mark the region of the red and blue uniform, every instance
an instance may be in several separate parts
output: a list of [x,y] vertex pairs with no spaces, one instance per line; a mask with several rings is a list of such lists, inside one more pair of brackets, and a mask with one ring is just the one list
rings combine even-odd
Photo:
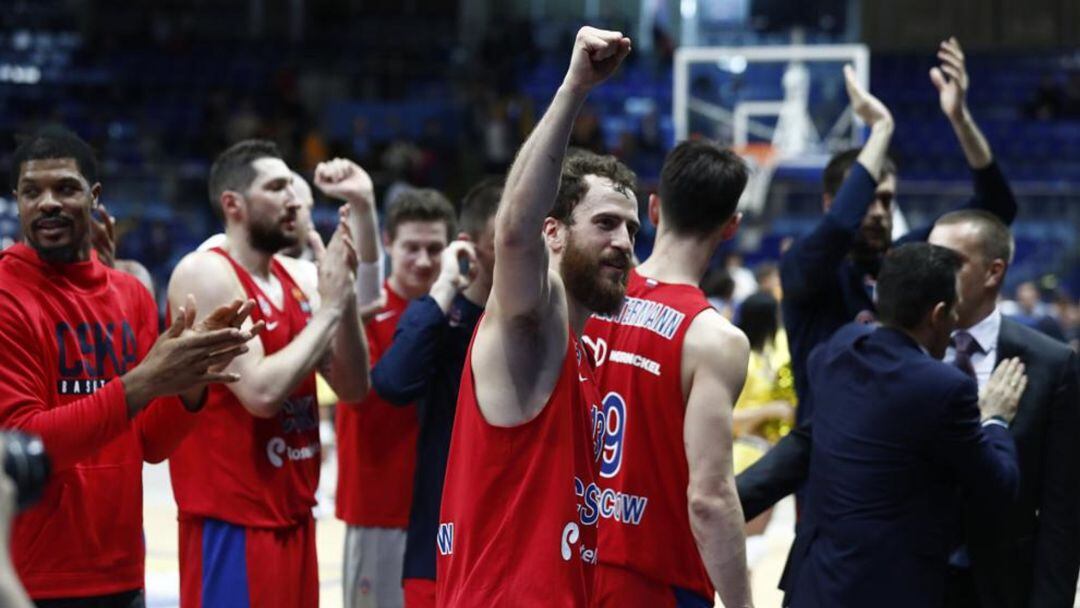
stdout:
[[588,607],[596,558],[596,483],[598,400],[589,362],[571,332],[559,378],[544,408],[536,418],[520,426],[508,428],[489,425],[479,408],[470,348],[462,378],[447,467],[437,541],[437,606],[449,608],[470,608],[478,606],[553,607]]
[[688,328],[697,315],[712,307],[696,286],[660,283],[631,271],[622,309],[611,315],[594,315],[586,326],[584,340],[593,350],[604,421],[599,485],[601,489],[599,541],[600,567],[597,571],[597,603],[601,606],[712,606],[714,592],[690,528],[687,493],[689,471],[684,444],[685,397],[681,385],[682,347]]
[[[408,523],[416,458],[415,448],[419,427],[415,405],[397,407],[386,401],[372,390],[361,403],[340,403],[336,409],[336,422],[338,469],[336,500],[336,516],[350,526],[407,529]],[[375,364],[390,347],[398,322],[409,303],[390,287],[388,282],[383,282],[387,298],[385,307],[365,324],[371,366]]]
[[[318,582],[313,519],[311,513],[321,465],[315,378],[313,371],[293,390],[278,415],[265,419],[252,416],[225,385],[212,385],[197,428],[170,458],[170,473],[180,515],[181,604],[185,608],[228,606],[232,608],[317,606]],[[250,319],[267,323],[259,337],[267,357],[286,347],[306,326],[312,314],[308,298],[277,260],[271,261],[271,272],[282,285],[282,307],[276,306],[254,282],[249,273],[219,248],[210,250],[226,259],[232,266],[248,297],[256,302]]]

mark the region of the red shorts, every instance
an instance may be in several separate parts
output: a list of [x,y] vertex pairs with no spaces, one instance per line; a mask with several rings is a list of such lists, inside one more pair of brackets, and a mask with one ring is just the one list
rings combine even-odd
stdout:
[[713,598],[704,598],[694,593],[668,585],[623,568],[600,564],[596,567],[594,583],[593,606],[600,608],[684,608],[713,607]]
[[181,608],[294,608],[302,606],[318,606],[319,588],[314,519],[310,519],[293,527],[275,529],[247,528],[208,518],[183,518],[179,523],[180,553]]
[[404,608],[435,608],[436,604],[436,584],[434,580],[418,578],[407,578],[403,580],[404,600]]

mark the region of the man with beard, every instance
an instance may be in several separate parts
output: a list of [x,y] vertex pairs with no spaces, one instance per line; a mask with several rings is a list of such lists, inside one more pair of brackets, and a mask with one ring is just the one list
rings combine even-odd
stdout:
[[[84,141],[66,130],[48,127],[31,136],[13,153],[12,176],[24,241],[0,252],[0,427],[19,429],[42,437],[53,471],[38,504],[15,519],[11,540],[13,562],[20,579],[38,606],[132,608],[143,607],[145,549],[142,527],[142,461],[159,462],[167,458],[200,418],[189,413],[201,409],[208,383],[237,381],[236,371],[220,369],[248,348],[244,343],[262,324],[240,331],[254,303],[232,298],[194,325],[195,304],[189,296],[180,302],[172,328],[158,338],[158,311],[148,291],[131,276],[104,266],[92,250],[90,225],[101,194],[93,152]],[[199,301],[205,311],[211,302]]]
[[[208,606],[296,607],[318,605],[318,580],[312,507],[321,464],[315,382],[317,368],[341,397],[358,399],[368,390],[367,345],[358,320],[354,281],[357,260],[348,219],[370,214],[361,176],[340,166],[319,166],[315,183],[329,195],[349,201],[315,276],[301,267],[311,263],[274,254],[302,238],[296,221],[299,208],[291,172],[272,143],[250,139],[232,146],[220,155],[210,170],[209,193],[224,218],[226,238],[223,246],[190,254],[177,265],[169,285],[169,305],[177,306],[179,293],[193,292],[199,301],[213,304],[245,294],[258,303],[251,317],[266,322],[266,330],[247,353],[231,362],[229,369],[242,374],[243,381],[221,390],[211,389],[202,426],[172,456],[170,470],[180,518],[181,605],[186,608]],[[360,242],[360,251],[374,251],[370,243]]]
[[[796,241],[781,260],[781,277],[784,294],[783,315],[790,345],[797,392],[801,400],[806,393],[805,364],[810,351],[848,321],[874,319],[874,282],[883,255],[892,244],[891,204],[896,192],[896,170],[885,154],[894,129],[892,116],[883,104],[855,82],[852,73],[846,69],[847,88],[854,112],[871,128],[870,136],[863,148],[836,155],[825,168],[823,206],[827,213],[810,233]],[[942,66],[932,69],[931,80],[938,90],[941,109],[949,120],[973,172],[975,195],[966,206],[991,211],[1010,224],[1016,214],[1016,203],[1004,177],[994,161],[990,148],[969,112],[965,98],[968,86],[963,54],[955,38],[942,42],[937,54]],[[901,241],[927,240],[929,226],[906,235]],[[880,148],[872,162],[863,154],[870,148]],[[809,412],[804,408],[798,408],[799,421]]]
[[699,285],[719,244],[735,235],[740,219],[735,209],[747,180],[747,165],[735,154],[704,140],[680,143],[668,156],[661,171],[659,194],[650,196],[648,214],[658,231],[652,255],[630,273],[626,300],[617,314],[594,316],[587,326],[584,340],[594,349],[598,383],[603,399],[603,449],[598,490],[601,501],[596,605],[606,607],[712,606],[716,590],[728,608],[751,606],[742,514],[735,488],[732,460],[732,409],[745,380],[749,353],[747,338],[710,305]]
[[437,602],[439,606],[588,606],[596,558],[596,507],[594,502],[599,445],[594,442],[604,423],[587,353],[577,341],[591,312],[615,313],[623,300],[638,225],[633,173],[614,158],[581,153],[563,161],[574,120],[590,90],[611,75],[630,51],[630,40],[620,33],[583,27],[577,34],[569,69],[545,114],[519,152],[509,173],[495,223],[495,267],[491,295],[466,358],[447,468],[437,541]]

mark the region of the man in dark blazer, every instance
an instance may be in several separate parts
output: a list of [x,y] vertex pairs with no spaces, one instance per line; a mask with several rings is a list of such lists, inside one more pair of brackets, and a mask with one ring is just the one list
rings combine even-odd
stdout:
[[[971,211],[959,211],[942,216],[930,236],[930,242],[951,248],[965,258],[958,278],[963,297],[958,306],[958,328],[982,339],[972,358],[980,383],[986,383],[988,365],[1016,356],[1024,362],[1029,383],[1010,429],[1016,441],[1021,477],[1019,497],[1003,519],[991,523],[966,508],[964,551],[952,556],[946,594],[946,607],[980,606],[984,608],[1072,608],[1080,562],[1080,391],[1077,380],[1077,359],[1070,349],[1000,315],[995,307],[1011,255],[1011,235],[996,217]],[[795,490],[806,479],[810,454],[810,423],[798,426],[761,460],[736,479],[745,517],[752,518]],[[955,348],[949,347],[945,361],[955,362]]]
[[952,545],[957,483],[989,513],[1005,510],[1015,497],[1019,479],[1015,448],[1007,428],[1025,384],[1021,363],[1015,360],[1004,361],[980,399],[974,379],[957,368],[941,362],[956,322],[958,253],[920,242],[895,249],[885,256],[878,281],[878,313],[883,325],[875,329],[858,323],[843,327],[811,356],[807,369],[811,399],[815,405],[811,456],[805,504],[796,534],[787,587],[793,608],[941,606],[946,577],[946,564]]
[[[970,359],[981,388],[998,361],[1018,356],[1025,363],[1028,386],[1010,428],[1016,442],[1021,478],[1019,499],[1001,522],[987,521],[969,500],[963,511],[968,559],[952,557],[945,604],[950,607],[1021,608],[1071,608],[1074,604],[1080,560],[1080,392],[1077,375],[1077,357],[1069,347],[1002,315],[996,305],[1012,253],[1011,236],[1006,226],[992,214],[971,210],[949,213],[937,221],[928,241],[958,252],[965,262],[958,276],[962,299],[958,307],[958,330],[944,360],[950,362],[965,358],[958,348],[963,342],[970,343]],[[958,340],[964,332],[972,338]]]

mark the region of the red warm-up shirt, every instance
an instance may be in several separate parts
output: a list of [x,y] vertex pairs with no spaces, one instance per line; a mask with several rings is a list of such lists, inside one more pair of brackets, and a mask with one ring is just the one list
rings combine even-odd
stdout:
[[197,420],[175,397],[156,400],[132,420],[128,418],[123,382],[117,378],[137,366],[157,339],[158,321],[155,303],[147,290],[132,276],[104,267],[93,253],[89,262],[69,264],[45,264],[33,249],[20,243],[0,252],[0,428],[15,428],[41,436],[54,469],[40,503],[18,516],[13,523],[12,552],[18,576],[33,599],[103,595],[142,587],[145,556],[142,525],[142,461],[159,462],[168,456]]
[[597,555],[597,505],[596,462],[599,455],[598,434],[603,422],[599,417],[598,398],[589,362],[571,331],[558,380],[543,410],[531,421],[516,427],[496,427],[485,421],[476,396],[477,375],[471,364],[471,345],[463,372],[446,473],[437,540],[437,605],[442,608],[466,608],[490,606],[585,608],[589,603]]
[[631,272],[622,309],[612,315],[594,315],[585,326],[584,339],[593,349],[605,423],[597,502],[601,521],[599,527],[599,563],[625,568],[664,584],[689,589],[705,598],[713,598],[713,589],[690,528],[687,493],[689,474],[684,441],[685,398],[681,386],[682,348],[688,328],[697,315],[712,307],[697,286],[662,283]]
[[[378,527],[405,529],[408,525],[416,458],[416,446],[419,424],[415,406],[395,407],[371,390],[364,401],[357,403],[339,403],[336,409],[336,424],[338,464],[336,516],[351,526]],[[390,347],[399,320],[409,302],[392,290],[388,282],[383,284],[387,294],[387,305],[364,326],[369,346],[370,362],[372,367]]]

